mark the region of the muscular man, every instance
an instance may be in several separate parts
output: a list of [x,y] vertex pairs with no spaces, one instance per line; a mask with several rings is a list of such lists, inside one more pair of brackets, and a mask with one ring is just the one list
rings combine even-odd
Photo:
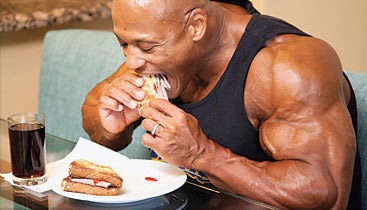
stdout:
[[[155,136],[147,133],[142,136],[142,143],[153,150],[165,160],[175,165],[199,170],[207,176],[211,183],[220,188],[235,193],[285,209],[360,209],[360,165],[355,133],[356,123],[356,104],[353,91],[342,71],[342,66],[336,53],[326,42],[308,35],[282,20],[259,14],[249,15],[245,10],[233,5],[215,3],[205,0],[114,0],[112,11],[114,31],[126,57],[126,61],[115,73],[95,87],[88,95],[82,109],[84,127],[94,141],[116,150],[122,149],[131,142],[131,132],[142,117],[142,127],[149,132],[159,123]],[[170,100],[154,99],[138,113],[136,104],[145,97],[141,89],[143,82],[139,75],[162,74],[166,76],[172,88],[167,92]]]

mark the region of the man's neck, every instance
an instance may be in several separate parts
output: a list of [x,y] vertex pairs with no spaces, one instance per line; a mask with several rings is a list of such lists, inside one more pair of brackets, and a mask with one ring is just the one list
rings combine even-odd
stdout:
[[205,42],[203,42],[201,48],[204,49],[201,53],[200,59],[195,66],[197,69],[196,73],[187,88],[181,96],[183,101],[186,103],[191,102],[196,102],[204,98],[214,87],[226,69],[245,29],[247,19],[234,14],[231,12],[219,6],[216,6],[217,11],[214,11],[214,15],[209,18],[208,35]]
[[[202,47],[206,50],[201,57],[200,61],[201,63],[200,70],[197,71],[197,75],[201,80],[207,82],[209,85],[213,80],[217,81],[216,77],[220,77],[224,72],[230,61],[236,49],[245,30],[247,24],[251,17],[252,16],[246,16],[238,15],[228,11],[229,10],[221,9],[223,10],[213,23],[214,24],[208,25],[209,34],[213,36],[209,38],[207,43],[202,43],[206,45]],[[206,47],[211,46],[213,47]]]
[[225,60],[223,56],[224,49],[225,45],[224,40],[226,37],[226,32],[227,28],[226,23],[228,21],[226,16],[228,15],[223,7],[218,6],[214,6],[214,11],[210,18],[211,18],[208,25],[206,42],[202,43],[202,49],[204,49],[200,58],[200,68],[197,72],[196,76],[200,82],[201,80],[203,85],[211,83],[213,79],[221,75],[223,68],[223,60]]

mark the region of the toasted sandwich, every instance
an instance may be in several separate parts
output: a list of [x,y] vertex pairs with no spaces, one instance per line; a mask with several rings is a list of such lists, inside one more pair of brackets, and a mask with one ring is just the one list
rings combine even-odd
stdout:
[[140,111],[144,107],[148,105],[150,100],[154,98],[160,98],[168,100],[167,92],[171,87],[167,80],[167,78],[163,75],[158,74],[156,75],[140,75],[144,80],[144,84],[142,88],[145,94],[145,99],[144,97],[143,101],[138,102],[137,109]]
[[69,176],[63,179],[61,185],[64,191],[74,192],[87,194],[105,196],[111,196],[118,195],[122,186],[123,179],[109,166],[103,166],[95,164],[87,160],[80,159],[72,162],[69,167]]

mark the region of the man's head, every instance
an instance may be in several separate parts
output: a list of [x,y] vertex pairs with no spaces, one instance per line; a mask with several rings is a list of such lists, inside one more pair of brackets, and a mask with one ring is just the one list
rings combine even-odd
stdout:
[[205,49],[204,45],[207,34],[209,0],[114,0],[112,10],[112,16],[114,24],[114,31],[122,46],[128,68],[142,74],[165,74],[170,82],[172,87],[168,94],[170,98],[177,97],[186,86],[190,79],[197,69],[194,69],[195,64],[199,62],[200,57],[204,53]]

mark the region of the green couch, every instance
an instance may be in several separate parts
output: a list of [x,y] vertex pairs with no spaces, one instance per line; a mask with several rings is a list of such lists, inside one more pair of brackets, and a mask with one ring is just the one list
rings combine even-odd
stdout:
[[[114,72],[125,59],[122,54],[122,50],[112,32],[85,30],[62,30],[58,31],[49,31],[45,36],[43,44],[43,51],[41,65],[39,90],[38,111],[44,114],[46,119],[46,132],[53,135],[76,142],[80,136],[89,139],[89,137],[82,127],[81,108],[84,100],[90,90],[99,82]],[[133,140],[131,144],[121,152],[123,154],[131,158],[148,159],[150,158],[149,150],[141,144],[140,137],[144,131],[140,126],[133,132]]]
[[[82,127],[81,108],[83,102],[87,94],[92,88],[97,83],[113,73],[124,60],[122,50],[112,32],[84,30],[62,30],[58,31],[51,31],[47,33],[44,40],[40,79],[39,104],[39,112],[44,113],[46,117],[46,129],[47,133],[74,141],[76,141],[80,136],[88,138]],[[367,209],[366,195],[367,187],[367,180],[366,180],[367,168],[367,74],[348,72],[347,73],[355,90],[359,112],[358,144],[362,159],[363,181],[362,185],[363,189],[362,195],[364,199],[363,203],[364,209]],[[141,144],[140,137],[144,130],[139,127],[134,132],[133,139],[133,143],[121,152],[131,158],[149,158],[149,154],[148,149]]]

